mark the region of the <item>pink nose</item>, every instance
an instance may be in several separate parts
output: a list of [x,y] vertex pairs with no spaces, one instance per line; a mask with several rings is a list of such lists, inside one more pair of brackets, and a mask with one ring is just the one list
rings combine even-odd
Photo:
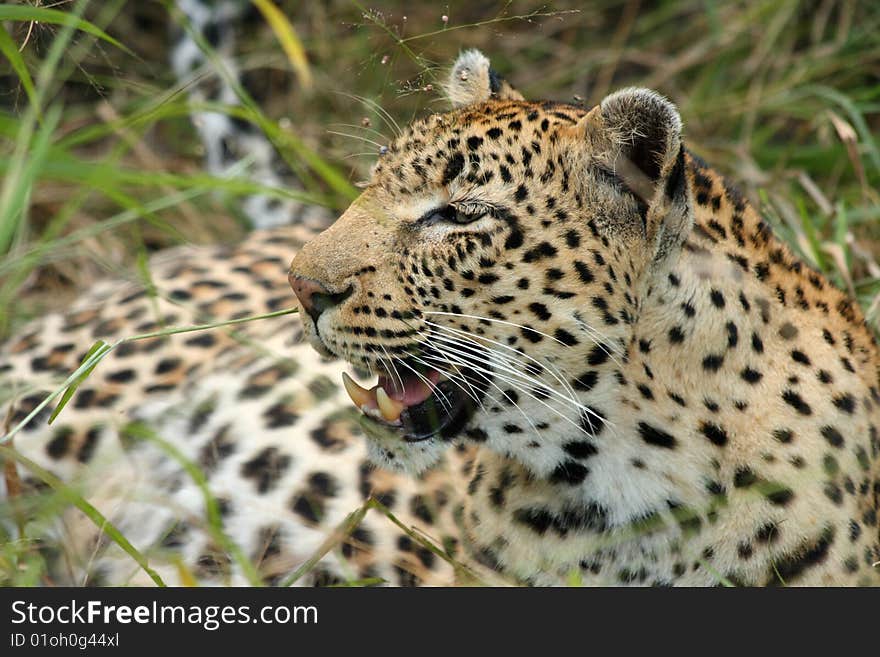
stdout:
[[342,292],[334,294],[320,283],[312,279],[296,276],[291,272],[289,276],[289,282],[304,311],[317,323],[319,317],[324,311],[340,304],[348,298],[353,291],[352,285]]

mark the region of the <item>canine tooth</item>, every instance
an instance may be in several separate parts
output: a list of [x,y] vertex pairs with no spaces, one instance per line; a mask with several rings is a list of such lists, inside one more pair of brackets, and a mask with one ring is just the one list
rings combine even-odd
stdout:
[[347,373],[343,372],[342,375],[343,383],[346,391],[353,402],[358,408],[364,407],[371,398],[370,391],[362,387],[350,377]]
[[380,387],[376,391],[376,400],[382,416],[386,421],[391,422],[398,420],[405,407],[403,403],[392,399],[388,396],[384,388]]

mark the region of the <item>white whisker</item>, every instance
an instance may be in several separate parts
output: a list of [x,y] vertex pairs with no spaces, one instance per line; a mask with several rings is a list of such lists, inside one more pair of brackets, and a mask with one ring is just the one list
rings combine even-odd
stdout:
[[608,351],[620,356],[625,356],[625,350],[617,344],[616,340],[598,330],[577,317],[573,318],[580,329],[586,333],[597,345],[601,345]]
[[373,128],[367,126],[355,124],[341,123],[331,123],[329,127],[339,127],[359,129],[368,132],[372,133],[378,137],[382,138],[385,142],[389,141],[388,137],[381,132]]
[[[590,435],[583,427],[571,420],[568,416],[536,396],[522,385],[520,381],[483,368],[467,358],[474,359],[475,355],[469,352],[461,352],[446,346],[446,352],[452,354],[457,357],[457,364],[461,365],[475,371],[479,371],[498,378],[544,406],[570,424],[586,434]],[[566,397],[548,386],[543,386],[545,391],[572,406],[581,413],[591,416],[613,431],[615,425],[587,406]],[[422,335],[427,341],[429,336]],[[425,358],[432,358],[429,354]]]
[[[513,378],[519,378],[528,383],[532,383],[535,379],[520,371],[510,367],[508,361],[498,358],[497,353],[486,349],[487,357],[482,354],[474,353],[466,349],[467,345],[461,341],[451,339],[445,336],[437,335],[433,335],[433,339],[438,340],[449,346],[457,346],[466,348],[457,352],[460,356],[469,356],[486,365],[494,367],[508,373]],[[493,360],[492,356],[496,356]]]
[[395,365],[394,360],[390,355],[384,345],[381,345],[382,350],[385,355],[385,359],[389,363],[390,367],[390,372],[392,376],[396,376],[397,381],[400,390],[404,390],[405,387],[402,378],[397,370]]
[[[518,357],[527,359],[542,369],[545,365],[533,357],[523,353],[516,349],[500,342],[459,329],[443,326],[430,321],[426,320],[426,324],[440,330],[453,333],[455,337],[462,337],[482,349],[486,348],[483,342],[488,342],[510,351],[517,355]],[[554,374],[554,378],[565,387],[566,383],[562,377]]]
[[341,159],[351,159],[355,157],[360,157],[365,156],[376,157],[377,153],[373,152],[360,152],[358,153],[352,153],[345,156]]
[[[515,382],[506,381],[514,388],[526,396],[536,401],[558,416],[564,421],[568,423],[576,429],[586,435],[591,436],[588,431],[578,423],[575,422],[559,410],[553,407],[537,397],[529,391],[521,387]],[[461,362],[455,363],[451,361],[446,361],[454,365],[461,365],[474,371],[485,378],[487,375],[481,372],[471,364]],[[439,358],[429,356],[428,358],[433,362],[429,364],[436,369]],[[613,426],[594,412],[589,411],[599,420],[609,425],[613,428]],[[496,398],[489,396],[493,400],[500,403]],[[505,377],[497,377],[503,380]],[[485,407],[483,409],[485,413]]]
[[[458,367],[466,368],[494,388],[521,413],[540,439],[540,434],[524,410],[506,394],[495,381],[506,384],[538,403],[585,435],[593,436],[583,425],[583,416],[589,417],[616,433],[615,425],[588,406],[580,402],[573,387],[553,361],[548,358],[542,362],[516,348],[466,330],[444,326],[425,319],[428,332],[404,322],[420,339],[420,348],[430,347],[432,351],[422,351],[421,357],[408,353],[408,357],[415,362],[442,372],[486,413],[480,396]],[[558,338],[512,322],[472,315],[437,311],[425,311],[425,315],[440,315],[489,321],[533,331],[565,346]],[[579,319],[579,325],[595,345],[605,350],[614,363],[615,343]],[[537,374],[530,374],[531,365],[525,361],[530,361],[559,385],[561,391],[541,380]],[[579,417],[575,420],[554,405],[559,403],[577,412]],[[482,394],[497,403],[498,399],[484,390]],[[455,368],[456,373],[450,372],[449,367]],[[489,343],[505,351],[492,348]],[[399,361],[417,374],[413,368]],[[603,338],[600,342],[594,334]]]
[[336,131],[331,130],[327,130],[326,133],[349,138],[367,143],[374,145],[378,148],[381,148],[383,145],[375,141],[359,135],[355,135],[347,133]]
[[381,119],[393,130],[395,136],[399,136],[402,132],[399,125],[391,115],[383,108],[379,104],[372,100],[367,98],[351,94],[345,92],[337,91],[336,93],[350,98],[362,103],[366,106],[371,108],[379,114]]
[[[519,405],[508,396],[491,378],[484,374],[475,371],[475,373],[501,393],[502,398],[513,405],[519,411],[530,426],[536,437],[540,440],[540,434],[532,421]],[[453,367],[454,367],[466,384],[471,387],[465,376],[459,372],[458,366],[450,361],[444,355],[444,359]],[[498,404],[504,403],[492,395],[488,393],[484,393],[493,401]],[[438,349],[436,345],[431,346],[441,354],[443,353]],[[433,368],[440,371],[437,367]]]
[[454,313],[442,311],[425,311],[424,314],[429,315],[441,315],[457,317],[463,317],[478,320],[497,323],[512,326],[527,331],[531,331],[556,342],[564,346],[569,347],[565,343],[555,337],[537,330],[533,328],[507,321],[491,318],[460,313]]

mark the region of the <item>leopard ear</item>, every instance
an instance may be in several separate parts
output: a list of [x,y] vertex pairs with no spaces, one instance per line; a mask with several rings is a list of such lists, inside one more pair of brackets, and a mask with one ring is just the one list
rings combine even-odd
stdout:
[[475,49],[471,49],[463,52],[459,55],[451,69],[446,86],[446,93],[453,107],[458,108],[485,102],[491,99],[504,99],[523,100],[523,96],[496,72],[491,68],[489,60],[483,53]]
[[685,158],[681,135],[682,122],[676,107],[659,93],[646,89],[628,88],[608,96],[582,120],[583,136],[588,139],[593,158],[615,173],[625,186],[648,207],[645,223],[646,236],[655,249],[655,259],[660,259],[685,238],[693,226],[691,191],[685,169]]

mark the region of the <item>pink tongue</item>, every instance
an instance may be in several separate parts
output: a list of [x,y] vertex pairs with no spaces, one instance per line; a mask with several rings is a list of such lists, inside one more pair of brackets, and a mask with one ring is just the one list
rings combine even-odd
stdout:
[[[425,379],[411,375],[402,377],[403,388],[401,389],[401,381],[396,377],[379,376],[378,385],[383,388],[391,398],[404,404],[408,407],[419,404],[426,400],[431,394],[440,377],[439,372],[432,369],[422,375]],[[425,378],[430,384],[426,383]]]

